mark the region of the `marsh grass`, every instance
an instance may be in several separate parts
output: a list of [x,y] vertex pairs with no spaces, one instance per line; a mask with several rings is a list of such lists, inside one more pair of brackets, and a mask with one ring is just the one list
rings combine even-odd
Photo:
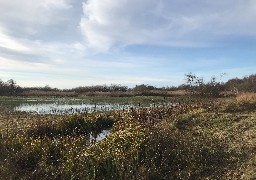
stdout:
[[[141,108],[132,108],[126,111],[114,111],[101,113],[97,112],[63,116],[57,115],[33,115],[25,113],[5,115],[1,117],[13,123],[3,123],[8,125],[1,127],[0,135],[0,177],[7,179],[122,179],[242,179],[251,179],[255,178],[256,119],[255,102],[250,102],[249,104],[239,103],[234,99],[211,99],[188,97],[180,97],[171,99],[178,103],[159,107]],[[95,137],[101,130],[112,128],[109,136],[101,141],[90,141],[90,135]]]

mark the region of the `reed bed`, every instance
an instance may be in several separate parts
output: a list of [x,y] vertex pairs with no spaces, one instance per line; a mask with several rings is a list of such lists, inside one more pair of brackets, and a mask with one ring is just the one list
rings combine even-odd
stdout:
[[256,93],[250,93],[246,92],[248,93],[241,93],[237,95],[236,100],[239,102],[256,102]]

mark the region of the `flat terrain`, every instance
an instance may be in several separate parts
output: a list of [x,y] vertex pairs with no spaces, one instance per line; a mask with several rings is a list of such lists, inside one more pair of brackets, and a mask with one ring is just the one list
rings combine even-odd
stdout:
[[[17,98],[1,98],[1,109],[0,118],[1,122],[0,161],[0,177],[7,179],[129,179],[256,179],[256,102],[253,95],[249,98],[243,96],[224,98],[205,98],[184,96],[164,98],[160,97],[125,97],[121,98],[101,97],[87,97],[78,102],[97,104],[105,103],[134,105],[127,109],[115,110],[105,112],[77,113],[61,115],[57,114],[40,114],[24,112],[17,112],[10,109],[16,106],[22,104],[25,99]],[[96,140],[97,135],[105,130],[110,130],[110,134],[101,141]],[[46,100],[41,98],[40,103]]]

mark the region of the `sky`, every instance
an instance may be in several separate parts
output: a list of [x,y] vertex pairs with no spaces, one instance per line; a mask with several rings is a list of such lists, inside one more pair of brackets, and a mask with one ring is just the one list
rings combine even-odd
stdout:
[[236,77],[240,78],[256,73],[256,0],[139,0],[23,0],[0,0],[0,79],[4,80],[13,79],[21,86],[26,87],[50,86],[64,89],[82,86],[119,84],[131,87],[141,84],[153,85],[157,87],[168,86],[175,86],[185,83],[185,75],[191,72],[207,80],[214,76],[223,81]]

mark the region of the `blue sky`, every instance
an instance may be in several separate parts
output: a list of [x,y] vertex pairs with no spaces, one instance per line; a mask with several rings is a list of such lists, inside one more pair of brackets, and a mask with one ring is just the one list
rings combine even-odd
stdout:
[[150,84],[158,87],[184,84],[184,74],[191,72],[206,79],[226,73],[222,80],[224,81],[231,78],[244,76],[256,73],[256,0],[250,0],[145,0],[51,0],[14,0],[10,1],[0,0],[0,78],[5,81],[12,78],[21,86],[43,86],[48,85],[59,88],[69,88],[88,85],[117,84],[127,85],[132,87],[137,84]]

